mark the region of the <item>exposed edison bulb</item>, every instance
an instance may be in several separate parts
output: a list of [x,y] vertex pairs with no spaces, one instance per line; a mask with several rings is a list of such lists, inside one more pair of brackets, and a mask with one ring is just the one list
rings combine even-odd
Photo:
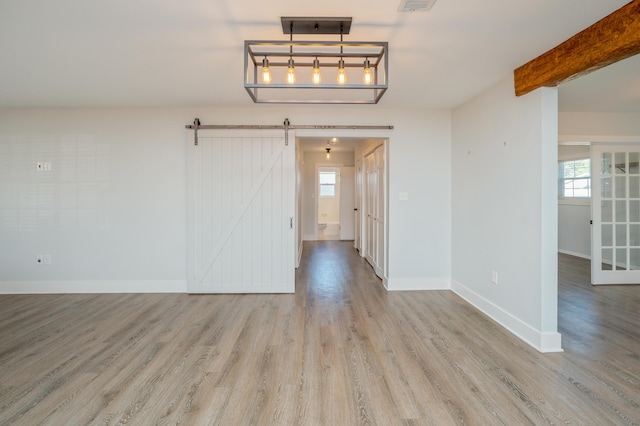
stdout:
[[262,77],[263,83],[267,84],[271,82],[271,74],[270,72],[267,58],[265,57],[263,60]]
[[287,74],[287,83],[290,84],[294,84],[296,80],[295,72],[294,68],[294,64],[292,59],[289,59],[289,62]]
[[346,84],[347,79],[346,77],[346,73],[344,67],[344,63],[343,59],[340,59],[338,67],[338,74],[337,78],[338,84]]
[[319,66],[319,62],[317,58],[313,61],[313,65],[312,80],[313,84],[320,84],[321,80],[320,70]]
[[330,148],[327,148],[326,151],[326,158],[327,160],[330,159]]
[[364,64],[364,68],[363,81],[365,85],[369,85],[372,84],[372,76],[370,67],[370,63],[368,59],[366,59]]

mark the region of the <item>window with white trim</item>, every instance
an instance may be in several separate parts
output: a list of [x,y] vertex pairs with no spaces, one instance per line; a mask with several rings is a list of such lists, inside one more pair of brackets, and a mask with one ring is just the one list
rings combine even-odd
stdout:
[[335,197],[336,187],[336,180],[337,172],[319,172],[320,197]]
[[566,198],[591,198],[591,176],[590,159],[586,159],[560,161],[558,171],[558,196]]

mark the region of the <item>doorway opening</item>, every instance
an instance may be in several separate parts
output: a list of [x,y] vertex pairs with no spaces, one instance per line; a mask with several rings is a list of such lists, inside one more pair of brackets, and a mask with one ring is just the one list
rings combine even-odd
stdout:
[[296,134],[297,163],[299,182],[297,195],[298,205],[297,211],[301,237],[299,241],[298,260],[302,254],[302,241],[350,240],[355,251],[370,263],[376,274],[386,282],[387,260],[387,219],[388,204],[387,199],[388,177],[386,171],[386,154],[388,138],[372,137],[339,136],[335,134],[321,136]]

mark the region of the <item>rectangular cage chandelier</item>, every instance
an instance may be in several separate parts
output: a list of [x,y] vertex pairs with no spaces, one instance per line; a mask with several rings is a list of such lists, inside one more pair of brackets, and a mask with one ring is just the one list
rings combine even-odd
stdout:
[[[311,104],[377,104],[388,88],[388,42],[353,42],[343,41],[343,35],[349,34],[352,18],[326,17],[322,18],[308,17],[281,17],[283,33],[289,35],[289,40],[276,41],[270,40],[244,40],[244,86],[254,103]],[[329,34],[339,36],[340,41],[293,40],[294,34],[315,35],[325,35]]]

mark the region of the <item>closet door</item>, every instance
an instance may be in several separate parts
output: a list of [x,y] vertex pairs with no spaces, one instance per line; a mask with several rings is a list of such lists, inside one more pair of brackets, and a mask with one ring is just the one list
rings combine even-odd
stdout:
[[194,293],[294,293],[294,258],[295,234],[293,221],[295,208],[294,144],[285,145],[283,132],[248,131],[241,130],[227,131],[200,130],[197,146],[190,144],[189,191],[188,292]]
[[363,255],[362,244],[362,212],[363,208],[362,197],[362,174],[363,176],[362,163],[360,160],[356,160],[355,165],[356,172],[355,181],[355,218],[354,247],[359,251],[361,256]]
[[375,166],[375,153],[372,153],[365,157],[365,175],[366,179],[365,202],[366,209],[365,214],[365,218],[366,224],[365,228],[366,232],[365,239],[365,257],[370,264],[375,267],[376,257],[376,227],[375,223],[377,199],[377,170]]
[[385,168],[385,162],[384,147],[382,146],[375,150],[375,162],[377,172],[376,203],[375,210],[376,214],[375,219],[376,230],[375,234],[376,244],[375,263],[374,267],[377,275],[382,277],[384,273],[385,255]]
[[353,240],[355,236],[355,167],[340,167],[340,240]]
[[365,257],[372,266],[376,274],[381,277],[384,277],[385,252],[385,182],[385,165],[384,148],[382,145],[373,152],[365,157],[365,175],[366,179],[365,194],[365,204],[366,208],[365,215],[366,224],[365,231]]

